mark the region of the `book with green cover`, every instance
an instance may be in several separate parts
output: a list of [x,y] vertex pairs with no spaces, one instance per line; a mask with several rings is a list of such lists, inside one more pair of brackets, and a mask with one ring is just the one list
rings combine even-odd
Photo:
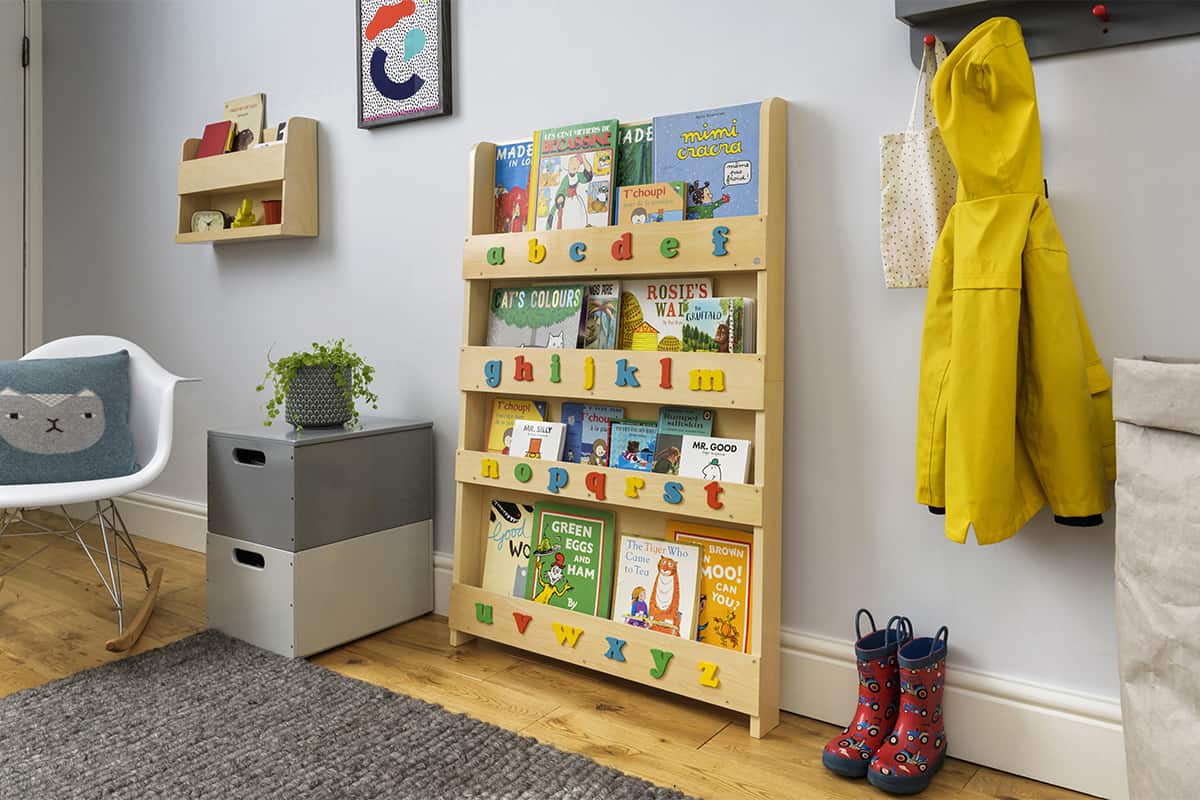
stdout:
[[550,502],[535,504],[534,511],[533,540],[535,544],[530,558],[527,576],[526,597],[536,602],[595,616],[608,617],[610,611],[615,530],[615,517],[611,512]]
[[665,406],[660,409],[652,472],[677,475],[682,451],[683,435],[710,436],[712,432],[713,412],[709,409]]
[[617,165],[616,187],[650,183],[654,182],[653,144],[653,134],[654,130],[652,122],[619,124],[617,139],[616,155]]

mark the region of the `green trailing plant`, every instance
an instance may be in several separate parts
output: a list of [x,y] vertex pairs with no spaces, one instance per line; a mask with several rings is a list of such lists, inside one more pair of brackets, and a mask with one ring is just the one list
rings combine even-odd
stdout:
[[356,400],[361,400],[377,411],[378,396],[369,389],[376,371],[356,353],[346,347],[344,339],[340,338],[323,344],[314,341],[310,350],[299,352],[273,360],[268,352],[268,367],[262,383],[255,388],[257,392],[267,391],[267,384],[271,385],[271,394],[265,405],[267,418],[263,426],[270,426],[285,408],[286,399],[294,379],[301,367],[314,367],[328,369],[337,385],[341,388],[351,414],[350,425],[358,425],[359,415]]

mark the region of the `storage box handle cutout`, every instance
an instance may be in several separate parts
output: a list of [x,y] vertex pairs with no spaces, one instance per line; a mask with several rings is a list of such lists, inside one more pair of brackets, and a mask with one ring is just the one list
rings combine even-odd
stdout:
[[240,548],[233,548],[234,560],[238,563],[256,569],[264,569],[265,565],[265,559],[262,554]]
[[233,453],[235,461],[239,464],[256,467],[263,467],[266,463],[266,456],[264,451],[245,448],[234,448]]

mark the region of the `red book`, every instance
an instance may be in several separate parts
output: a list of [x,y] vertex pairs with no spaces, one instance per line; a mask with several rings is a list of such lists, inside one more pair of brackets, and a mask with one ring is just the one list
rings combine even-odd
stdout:
[[232,143],[234,128],[234,124],[230,119],[206,125],[196,154],[197,158],[222,154],[229,151]]

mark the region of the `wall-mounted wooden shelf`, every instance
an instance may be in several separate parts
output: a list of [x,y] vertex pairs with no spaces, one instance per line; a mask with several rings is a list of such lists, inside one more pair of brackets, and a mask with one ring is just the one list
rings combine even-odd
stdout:
[[[317,121],[302,117],[292,117],[287,121],[286,139],[283,143],[215,156],[195,158],[200,139],[190,138],[183,143],[177,186],[179,213],[175,241],[179,243],[216,243],[318,236],[318,184]],[[218,210],[234,215],[244,198],[251,200],[256,216],[262,220],[262,200],[282,200],[280,223],[197,233],[190,231],[193,212],[200,210]]]
[[[761,737],[778,724],[783,467],[783,416],[787,113],[785,101],[774,97],[761,103],[758,214],[751,216],[568,230],[493,234],[495,144],[481,141],[472,151],[467,233],[463,249],[464,325],[460,361],[460,413],[456,461],[456,529],[450,616],[451,640],[456,646],[481,637],[749,714],[751,736]],[[613,511],[617,532],[662,537],[670,518],[704,521],[752,533],[750,653],[643,630],[619,622],[490,592],[482,588],[487,520],[491,499],[531,504],[549,499]],[[492,347],[486,345],[492,287],[590,281],[598,277],[684,276],[711,275],[715,295],[756,298],[756,354]],[[621,405],[630,419],[656,419],[664,404],[714,408],[714,436],[752,440],[751,484],[719,483],[709,497],[709,481],[566,462],[533,460],[485,452],[492,399],[512,395],[546,399],[549,419],[561,419],[563,401],[609,401]],[[624,662],[605,657],[606,636],[627,641]],[[554,625],[582,631],[575,645],[560,643]],[[629,236],[631,258],[616,258],[613,241]],[[654,652],[674,654],[666,670],[654,675]],[[562,469],[569,480],[550,491],[550,469]],[[716,227],[724,226],[726,255],[713,246]],[[606,485],[603,500],[587,483],[599,473]],[[660,246],[664,237],[677,240],[677,254],[669,258]],[[680,503],[668,502],[667,482],[680,489]],[[532,375],[517,379],[517,359],[532,367]],[[715,667],[715,681],[701,682],[703,664]],[[571,248],[580,242],[587,258],[571,259]],[[529,241],[536,239],[534,251],[545,256],[533,264]],[[513,616],[533,618],[521,630]],[[705,382],[719,372],[724,385]],[[664,360],[669,360],[670,379],[663,375]],[[637,386],[626,379],[636,369]]]

